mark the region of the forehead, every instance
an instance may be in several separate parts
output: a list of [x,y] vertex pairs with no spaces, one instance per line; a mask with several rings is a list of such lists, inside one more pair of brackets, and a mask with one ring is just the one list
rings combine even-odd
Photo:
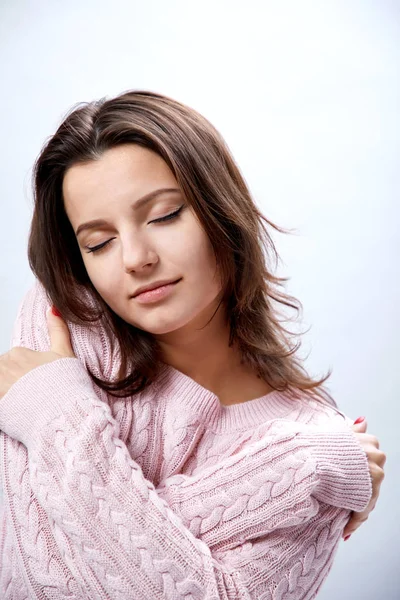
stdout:
[[160,186],[176,186],[176,179],[166,163],[159,155],[148,149],[135,144],[125,144],[105,151],[99,159],[71,166],[65,173],[62,188],[65,205],[67,212],[81,212],[84,206],[90,204],[103,205],[126,199],[133,201]]

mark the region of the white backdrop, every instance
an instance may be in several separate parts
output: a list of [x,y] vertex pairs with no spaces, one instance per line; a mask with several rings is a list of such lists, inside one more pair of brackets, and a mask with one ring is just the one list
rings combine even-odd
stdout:
[[318,377],[333,367],[329,388],[342,410],[352,417],[367,416],[370,432],[377,435],[388,458],[380,499],[368,522],[340,547],[333,568],[318,597],[322,600],[346,599],[391,600],[400,597],[399,558],[399,451],[398,447],[400,370],[399,315],[400,290],[398,261],[400,256],[399,213],[400,129],[400,3],[394,0],[300,1],[167,0],[113,0],[71,0],[67,2],[3,0],[0,5],[0,123],[2,135],[0,148],[1,288],[0,353],[7,351],[18,304],[34,280],[25,255],[31,214],[31,167],[46,138],[52,134],[71,105],[132,89],[147,89],[171,96],[200,110],[224,135],[263,213],[279,224],[297,231],[295,236],[273,235],[282,259],[279,274],[290,277],[286,290],[300,299],[304,307],[302,326],[310,329],[303,337],[302,349],[308,370]]

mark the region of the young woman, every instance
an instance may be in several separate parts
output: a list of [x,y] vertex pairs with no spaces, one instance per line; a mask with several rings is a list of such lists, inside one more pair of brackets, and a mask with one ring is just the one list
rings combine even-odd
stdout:
[[[29,241],[29,261],[37,281],[21,303],[9,352],[0,359],[0,418],[1,470],[4,498],[0,545],[0,596],[4,599],[251,599],[313,599],[329,571],[341,537],[361,524],[375,505],[386,459],[375,436],[354,428],[322,385],[328,379],[314,380],[305,372],[279,316],[278,305],[298,308],[300,303],[280,290],[283,280],[273,275],[270,260],[279,257],[263,221],[281,231],[259,212],[221,136],[205,118],[181,103],[155,93],[136,91],[74,108],[44,147],[35,165],[35,207]],[[52,316],[47,310],[53,305],[59,309]]]

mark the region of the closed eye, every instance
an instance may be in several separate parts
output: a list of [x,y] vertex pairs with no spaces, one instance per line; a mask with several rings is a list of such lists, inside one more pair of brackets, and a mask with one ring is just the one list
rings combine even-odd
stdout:
[[[183,208],[184,206],[183,204],[178,210],[163,217],[154,220],[149,222],[150,223],[156,223],[171,220],[177,217]],[[85,246],[88,252],[86,253],[95,253],[100,251],[114,239],[116,238],[114,237],[99,245],[93,247]]]

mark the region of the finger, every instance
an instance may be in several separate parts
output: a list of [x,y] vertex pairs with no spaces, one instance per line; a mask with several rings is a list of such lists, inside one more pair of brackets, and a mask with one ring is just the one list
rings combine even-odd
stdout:
[[342,534],[342,537],[347,537],[345,536],[351,535],[357,531],[357,530],[363,523],[358,522],[356,523],[347,524]]
[[360,423],[353,423],[352,427],[354,431],[355,431],[359,433],[365,433],[367,430],[367,425],[368,427],[367,420],[365,419]]
[[55,316],[50,307],[47,311],[47,318],[49,330],[50,342],[50,350],[62,356],[68,357],[69,356],[74,357],[75,355],[72,348],[69,330],[65,321],[59,316]]
[[369,517],[362,513],[354,513],[346,525],[344,531],[343,529],[342,537],[347,537],[345,536],[350,535],[356,531],[368,518]]

